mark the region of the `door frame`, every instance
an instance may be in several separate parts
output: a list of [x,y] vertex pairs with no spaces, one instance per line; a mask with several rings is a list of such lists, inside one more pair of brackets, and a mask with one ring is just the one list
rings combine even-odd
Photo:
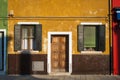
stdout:
[[69,46],[69,66],[68,64],[69,68],[69,72],[67,73],[71,74],[72,72],[72,32],[48,32],[48,49],[47,62],[47,71],[49,75],[51,72],[51,36],[54,35],[68,35],[69,37],[69,43],[68,41],[69,45],[68,48]]
[[4,51],[3,49],[4,53],[4,70],[2,71],[0,71],[0,75],[5,75],[6,73],[6,60],[7,58],[6,54],[7,56],[6,51],[7,51],[6,46],[6,36],[7,38],[6,33],[6,29],[0,29],[0,32],[3,32],[4,34],[3,38],[4,36],[3,41],[4,39]]

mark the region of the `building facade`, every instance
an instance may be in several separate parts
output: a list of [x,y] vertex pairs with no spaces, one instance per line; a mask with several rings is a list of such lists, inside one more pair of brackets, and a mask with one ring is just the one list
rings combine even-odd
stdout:
[[113,43],[112,41],[113,45],[113,74],[118,75],[120,74],[120,68],[119,70],[120,64],[120,58],[119,60],[120,53],[119,55],[120,51],[119,49],[120,45],[120,40],[119,42],[120,39],[119,34],[120,36],[120,31],[119,26],[120,28],[119,20],[119,16],[120,12],[119,14],[120,8],[120,1],[118,0],[112,0],[112,19],[113,17],[112,22],[112,34],[113,38],[112,36],[113,40]]
[[7,34],[7,0],[1,0],[0,3],[1,7],[0,8],[0,75],[6,74],[7,70],[7,62],[6,64],[7,58],[6,59],[7,56],[7,46],[6,41],[7,37],[6,32]]
[[6,60],[8,59],[8,74],[58,74],[62,73],[69,74],[110,74],[110,31],[109,15],[108,17],[109,11],[109,0],[102,0],[98,1],[94,0],[75,0],[77,1],[69,0],[62,0],[64,1],[56,0],[34,0],[36,1],[30,0],[9,0],[8,3],[8,11],[9,15],[8,20],[8,37],[9,37],[7,49],[8,57]]

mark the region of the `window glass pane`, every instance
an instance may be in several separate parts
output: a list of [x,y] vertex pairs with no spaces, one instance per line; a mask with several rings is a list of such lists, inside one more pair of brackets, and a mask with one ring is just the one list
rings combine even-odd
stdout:
[[84,47],[89,47],[87,48],[92,47],[96,47],[96,27],[94,26],[85,26],[84,29]]
[[33,49],[33,39],[30,39],[30,49]]
[[34,40],[35,36],[34,28],[36,27],[28,25],[26,26],[22,26],[22,32],[21,30],[22,34],[22,38],[21,36],[22,42],[22,49],[26,49],[30,50],[34,49],[35,39]]
[[34,42],[33,43],[34,40],[34,26],[23,26],[22,31],[22,49],[33,49],[34,47],[33,48]]
[[33,40],[34,42],[34,27],[30,27],[29,30],[29,43],[30,47],[29,45],[30,49],[34,49],[34,45],[33,47],[34,43]]
[[23,39],[22,42],[22,49],[28,49],[28,40],[27,39]]
[[22,38],[27,38],[28,36],[28,32],[27,28],[23,28],[22,31]]
[[27,40],[28,36],[28,29],[26,28],[22,28],[22,49],[27,49],[28,47],[28,38]]
[[34,38],[34,31],[33,27],[29,29],[30,38]]

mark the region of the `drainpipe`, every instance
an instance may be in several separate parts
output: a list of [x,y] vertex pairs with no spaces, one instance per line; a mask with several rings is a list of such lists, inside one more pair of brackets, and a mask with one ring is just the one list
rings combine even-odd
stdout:
[[109,26],[109,43],[110,47],[109,45],[110,53],[110,58],[109,56],[110,60],[109,58],[110,62],[110,66],[109,64],[110,68],[110,74],[109,72],[110,75],[113,74],[113,56],[112,43],[112,31],[111,22],[112,24],[111,19],[111,14],[112,16],[111,11],[111,0],[108,0],[108,6],[109,4],[108,8],[109,16],[108,14]]

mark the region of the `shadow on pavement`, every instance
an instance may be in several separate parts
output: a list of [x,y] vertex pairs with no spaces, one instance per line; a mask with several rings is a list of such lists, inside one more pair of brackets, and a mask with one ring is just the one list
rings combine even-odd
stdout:
[[60,76],[55,76],[41,75],[7,75],[5,76],[0,76],[0,80],[120,80],[120,76],[104,75],[76,75],[64,76],[66,75]]
[[41,78],[37,77],[36,77],[28,75],[8,75],[4,76],[6,75],[2,76],[1,74],[0,79],[1,80],[58,80],[56,79],[51,79],[48,77],[42,77],[44,78],[40,77]]

